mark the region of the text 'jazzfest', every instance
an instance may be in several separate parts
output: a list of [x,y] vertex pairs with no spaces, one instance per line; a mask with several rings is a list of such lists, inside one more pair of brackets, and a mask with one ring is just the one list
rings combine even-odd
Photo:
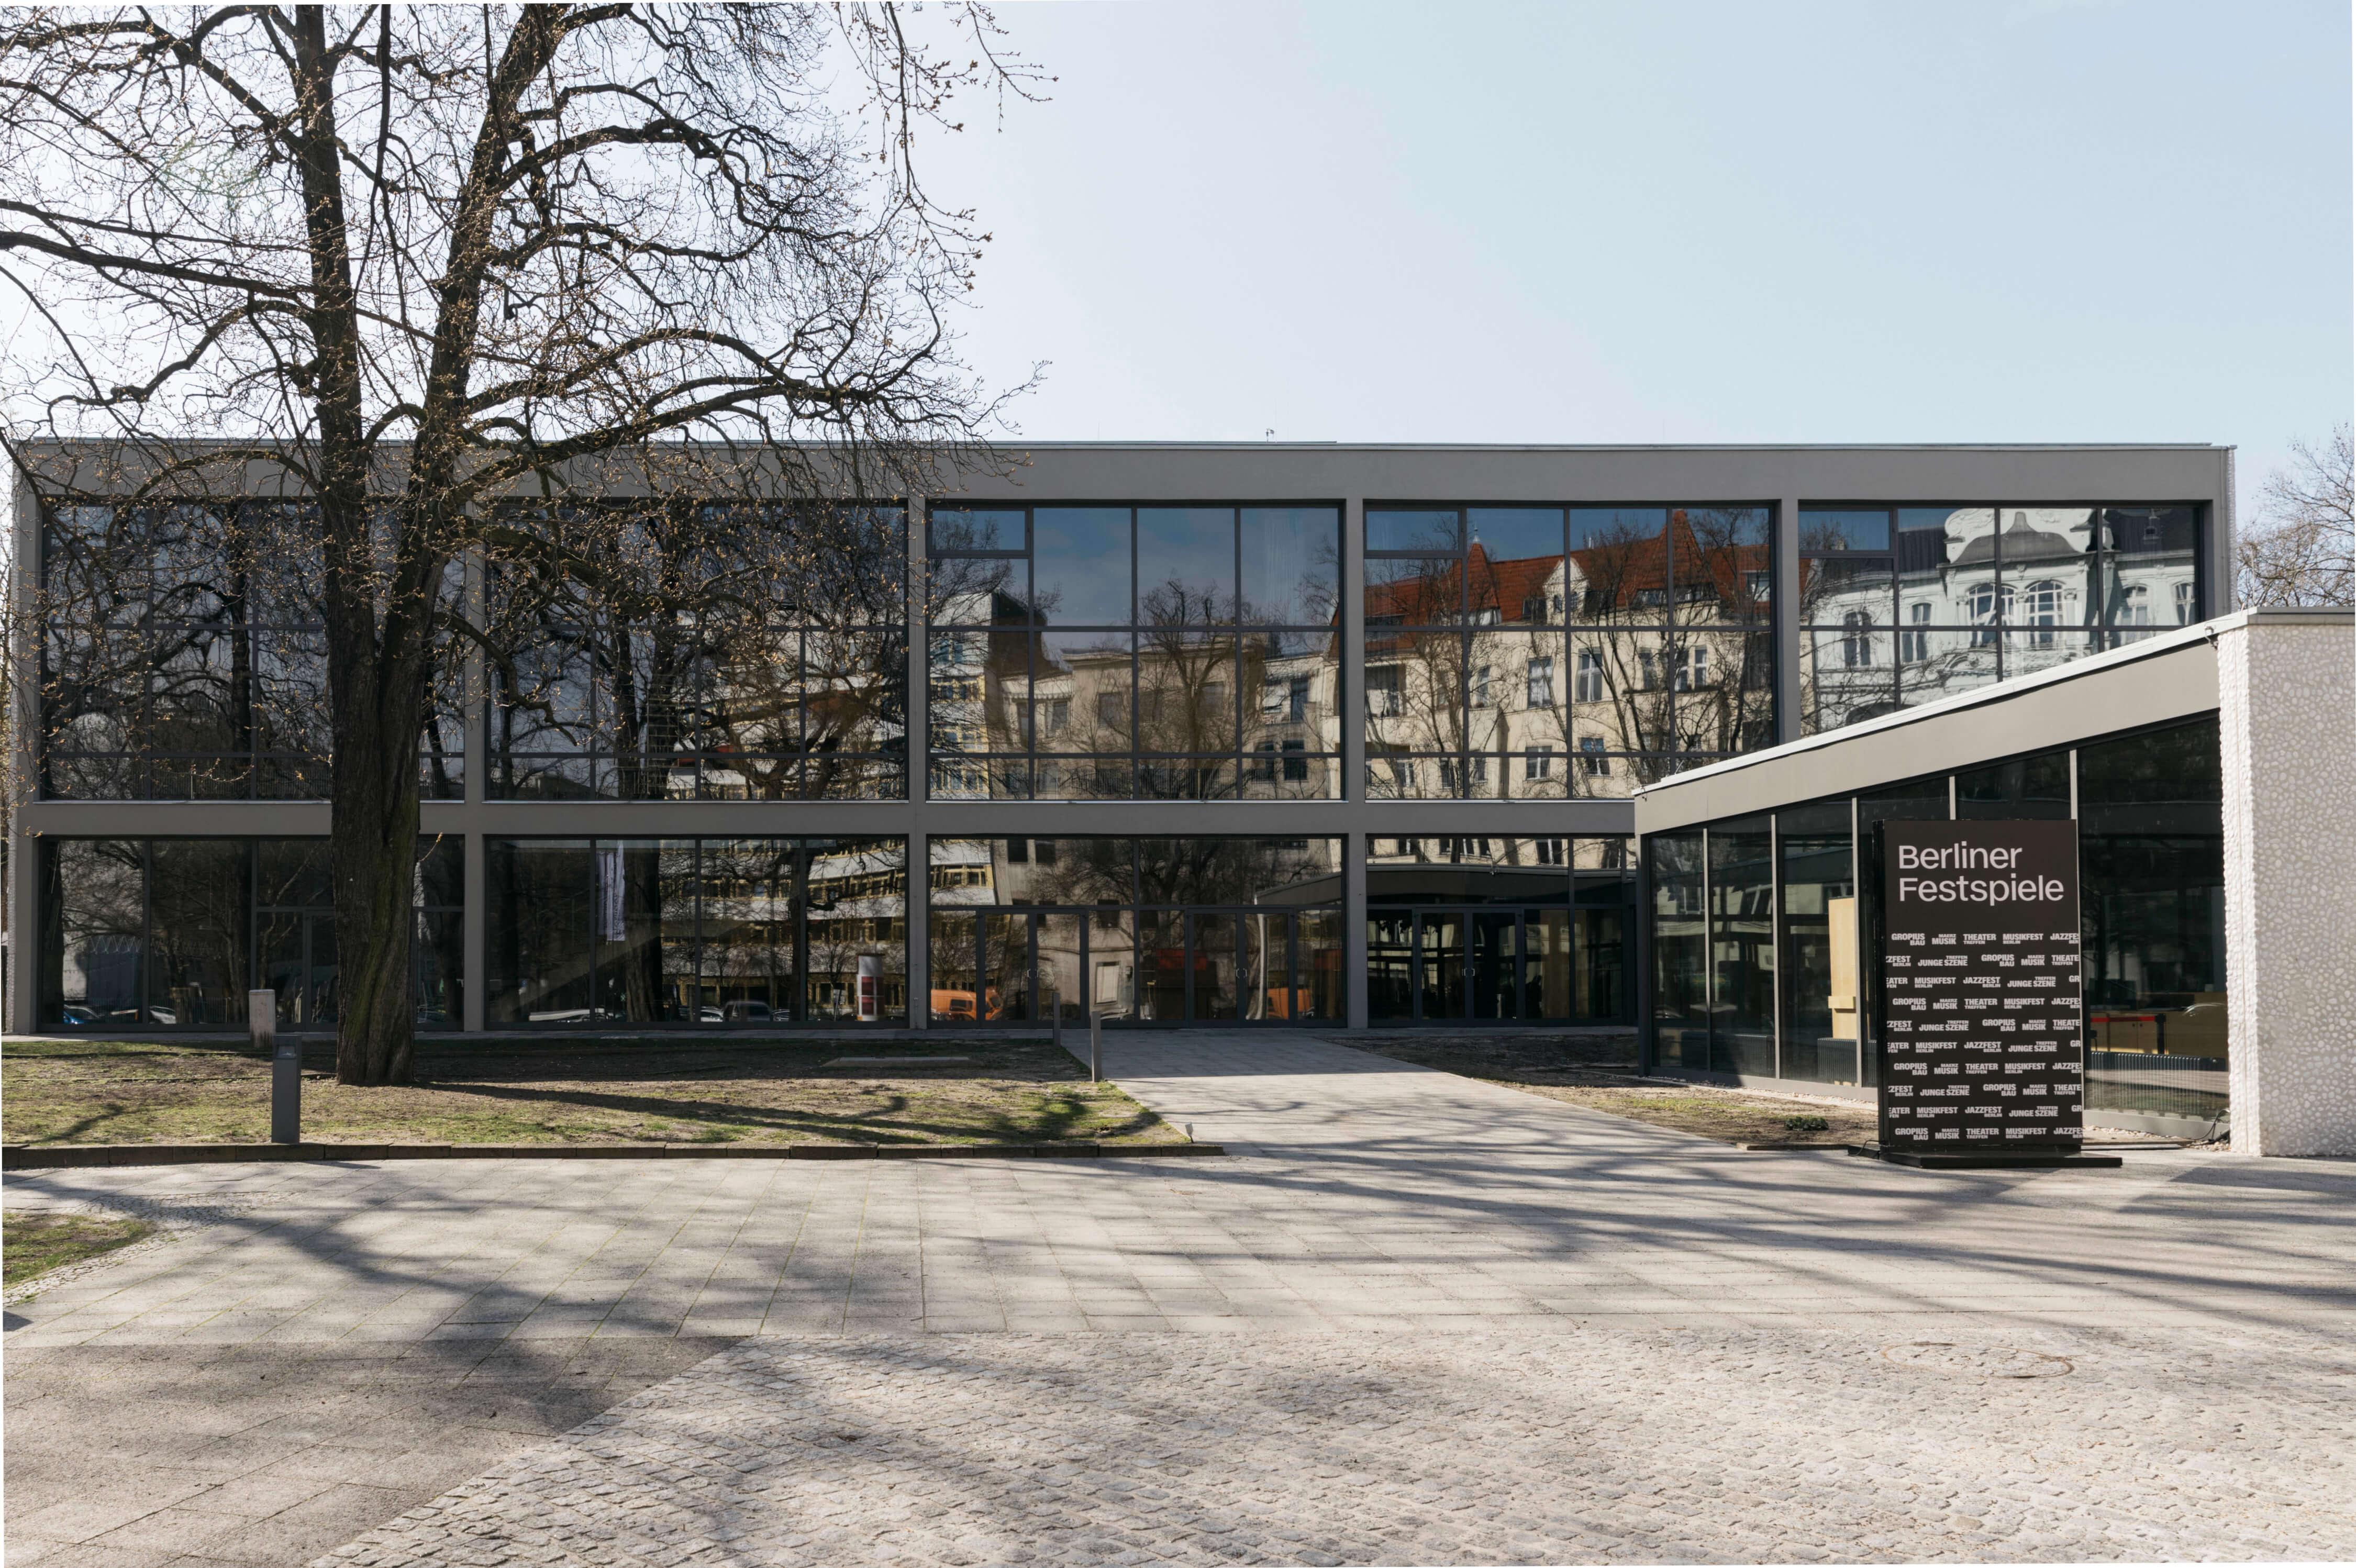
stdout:
[[2075,823],[2065,821],[1890,822],[1880,824],[1883,880],[1879,985],[1880,1133],[1885,1148],[2021,1151],[2076,1145],[2083,1138],[2083,996]]

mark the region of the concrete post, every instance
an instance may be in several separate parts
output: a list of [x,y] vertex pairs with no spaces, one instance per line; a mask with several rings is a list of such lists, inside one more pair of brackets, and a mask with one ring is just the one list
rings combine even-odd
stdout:
[[2356,963],[2350,962],[2350,932],[2356,920],[2356,779],[2345,763],[2356,751],[2356,670],[2351,652],[2351,619],[2346,612],[2246,612],[2217,629],[2222,790],[2232,1144],[2236,1153],[2265,1155],[2356,1156]]

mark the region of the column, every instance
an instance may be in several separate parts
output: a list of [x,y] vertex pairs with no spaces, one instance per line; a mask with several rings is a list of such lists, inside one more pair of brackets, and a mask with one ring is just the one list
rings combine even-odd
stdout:
[[2236,1154],[2315,1157],[2356,1155],[2356,969],[2349,961],[2349,919],[2356,885],[2356,775],[2345,764],[2356,746],[2356,672],[2348,655],[2351,627],[2347,611],[2260,613],[2218,632],[2232,1141]]
[[40,985],[39,839],[20,832],[18,806],[34,799],[37,779],[36,748],[39,727],[39,684],[35,650],[44,629],[39,623],[40,503],[28,477],[15,473],[13,562],[17,569],[6,579],[16,593],[15,613],[0,622],[18,631],[0,651],[12,663],[6,700],[16,705],[8,727],[14,753],[5,777],[16,786],[13,797],[0,802],[0,811],[5,811],[7,854],[5,894],[7,914],[7,946],[5,953],[6,1002],[5,1026],[10,1033],[29,1034],[37,1027]]
[[1800,615],[1799,499],[1787,497],[1777,504],[1773,542],[1772,616],[1776,686],[1775,739],[1779,744],[1801,737],[1801,647]]
[[[468,753],[464,770],[465,812],[462,935],[463,972],[461,1028],[477,1033],[487,1028],[487,854],[480,810],[487,796],[487,776],[491,761],[487,671],[480,645],[469,645],[462,690],[466,714],[465,731]],[[465,565],[465,611],[477,627],[486,623],[487,568],[480,553],[469,553]]]
[[[1343,534],[1341,642],[1333,696],[1342,759],[1342,799],[1359,801],[1365,800],[1365,757],[1364,707],[1365,503],[1362,497],[1345,501]],[[1368,1027],[1365,856],[1370,845],[1365,833],[1341,834],[1344,901],[1344,982],[1346,1024],[1352,1030]]]
[[906,839],[905,888],[906,1026],[916,1030],[929,1029],[929,835],[912,825],[920,820],[928,786],[927,745],[930,649],[926,609],[927,602],[926,502],[921,498],[912,498],[908,505],[906,619],[906,789],[912,829]]

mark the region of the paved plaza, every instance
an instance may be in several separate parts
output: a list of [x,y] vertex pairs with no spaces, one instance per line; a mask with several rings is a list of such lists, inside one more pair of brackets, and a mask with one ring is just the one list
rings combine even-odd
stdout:
[[2356,1167],[2169,1151],[2131,1153],[2122,1171],[1925,1174],[1826,1154],[1755,1155],[1288,1034],[1113,1036],[1108,1070],[1141,1099],[1235,1154],[1191,1161],[542,1161],[162,1167],[12,1175],[10,1207],[136,1208],[176,1218],[174,1235],[10,1308],[6,1523],[11,1563],[600,1563],[2356,1558]]

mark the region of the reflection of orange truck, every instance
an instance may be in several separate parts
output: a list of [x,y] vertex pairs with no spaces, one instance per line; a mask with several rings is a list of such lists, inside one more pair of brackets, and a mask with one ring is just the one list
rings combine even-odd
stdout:
[[935,989],[930,992],[930,1009],[935,1017],[945,1017],[953,1021],[990,1021],[1001,1018],[1002,1008],[999,993],[994,989],[985,991],[982,995],[988,1010],[977,1020],[975,993],[969,989]]

